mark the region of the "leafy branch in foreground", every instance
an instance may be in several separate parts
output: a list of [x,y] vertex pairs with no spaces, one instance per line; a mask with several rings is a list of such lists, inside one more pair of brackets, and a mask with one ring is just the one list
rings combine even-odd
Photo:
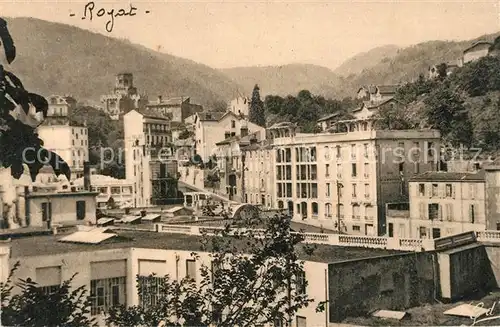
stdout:
[[[115,307],[108,312],[107,322],[119,326],[156,326],[163,321],[168,326],[207,326],[213,324],[219,326],[253,326],[263,324],[273,324],[278,320],[289,327],[298,309],[306,307],[314,300],[307,296],[307,282],[304,277],[303,263],[298,256],[299,247],[308,247],[302,243],[303,235],[290,231],[290,218],[281,214],[270,218],[254,218],[245,225],[249,227],[267,226],[265,230],[235,229],[229,224],[215,236],[203,235],[201,249],[205,254],[192,253],[192,257],[199,267],[199,281],[186,277],[179,281],[173,280],[170,276],[158,277],[153,275],[137,277],[139,293],[142,305],[130,307]],[[305,253],[310,253],[310,249],[305,249]]]
[[[28,165],[30,176],[34,182],[40,169],[46,164],[51,165],[57,175],[64,174],[69,180],[71,174],[68,164],[58,155],[43,148],[43,142],[36,133],[36,129],[47,115],[48,103],[43,96],[27,91],[18,77],[13,73],[4,69],[3,65],[0,65],[0,163],[2,168],[11,168],[11,175],[18,180],[24,172],[23,164]],[[6,59],[10,65],[15,59],[16,55],[16,49],[5,20],[0,17],[0,40],[3,46]]]
[[82,286],[72,290],[71,285],[75,276],[64,282],[59,286],[52,288],[49,293],[30,279],[20,279],[16,286],[22,291],[17,294],[13,295],[13,276],[19,265],[18,261],[12,269],[6,282],[0,284],[1,306],[1,321],[4,326],[60,326],[77,327],[96,326],[94,319],[89,318],[90,309],[90,303],[86,295],[86,287]]

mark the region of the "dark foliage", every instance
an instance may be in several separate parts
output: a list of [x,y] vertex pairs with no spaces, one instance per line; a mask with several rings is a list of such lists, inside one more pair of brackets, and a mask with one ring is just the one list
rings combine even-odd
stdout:
[[[32,93],[26,90],[18,77],[13,73],[6,70],[0,64],[0,162],[3,168],[10,168],[12,176],[17,179],[21,177],[24,171],[23,163],[28,166],[30,175],[33,181],[42,167],[47,164],[52,166],[56,175],[64,174],[69,180],[71,174],[68,164],[58,155],[43,148],[43,142],[34,131],[47,115],[48,103],[42,96]],[[8,63],[12,63],[16,56],[15,46],[8,30],[6,21],[0,18],[0,37]]]
[[252,94],[249,110],[249,121],[259,126],[266,127],[266,120],[265,115],[264,104],[260,97],[260,90],[258,85],[255,85]]
[[12,283],[13,274],[20,264],[18,262],[11,271],[6,283],[0,283],[1,306],[1,320],[3,325],[8,326],[24,326],[28,327],[43,326],[61,326],[76,327],[97,326],[94,320],[88,318],[90,311],[90,303],[86,295],[86,287],[82,286],[72,290],[71,284],[74,277],[64,282],[50,293],[46,292],[35,283],[28,278],[27,280],[20,279],[16,286],[21,290],[17,294],[13,295],[14,286]]

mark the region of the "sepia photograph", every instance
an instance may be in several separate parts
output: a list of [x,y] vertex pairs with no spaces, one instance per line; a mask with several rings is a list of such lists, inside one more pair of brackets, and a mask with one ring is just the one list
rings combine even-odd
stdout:
[[0,327],[300,327],[411,326],[500,326],[500,0],[258,0],[105,0],[0,0]]

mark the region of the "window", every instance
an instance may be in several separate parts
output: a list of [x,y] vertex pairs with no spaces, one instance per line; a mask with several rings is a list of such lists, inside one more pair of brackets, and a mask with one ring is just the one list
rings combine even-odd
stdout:
[[121,190],[120,187],[111,187],[111,194],[120,194]]
[[231,128],[235,128],[235,120],[232,120],[231,123]]
[[42,212],[42,221],[49,221],[51,218],[51,203],[50,203],[45,202],[41,204]]
[[418,187],[419,192],[419,196],[425,196],[425,184],[419,184]]
[[403,163],[399,163],[399,172],[400,174],[404,173],[404,163],[402,162]]
[[473,204],[471,204],[469,208],[469,222],[471,223],[475,223],[475,214],[476,216],[475,205]]
[[420,203],[419,206],[419,211],[420,217],[421,219],[425,219],[426,217],[426,210],[425,203]]
[[368,158],[368,144],[364,144],[364,157],[367,158]]
[[471,183],[470,185],[469,183],[469,191],[470,199],[474,199],[475,197],[476,189],[476,185]]
[[360,226],[356,225],[353,225],[352,228],[353,231],[359,232],[360,230]]
[[[158,300],[161,295],[161,291],[162,277],[150,276],[139,276],[138,280],[139,288],[138,292],[139,298],[139,302],[140,306],[144,307],[155,306],[158,302]],[[119,303],[119,289],[118,285],[114,285],[113,288],[113,303]]]
[[452,184],[446,184],[446,197],[452,197]]
[[332,217],[332,205],[330,203],[326,203],[325,206],[325,215],[328,217]]
[[328,160],[330,159],[330,154],[329,147],[327,146],[324,147],[325,159]]
[[77,220],[82,220],[85,218],[86,214],[86,205],[85,201],[77,201],[76,204],[76,210]]
[[355,198],[357,197],[357,186],[356,184],[352,184],[352,197]]
[[39,287],[39,290],[46,295],[50,295],[55,293],[59,290],[60,286],[61,285],[53,285],[49,286],[43,286]]
[[117,277],[105,279],[91,280],[90,294],[91,308],[91,314],[96,315],[107,311],[108,309],[117,305],[125,305],[126,301],[126,277]]
[[186,277],[189,278],[190,278],[196,281],[196,261],[193,259],[190,259],[186,260]]
[[419,236],[422,240],[423,239],[427,238],[427,228],[425,227],[419,227]]
[[365,178],[369,178],[369,165],[368,163],[364,163],[364,176]]
[[299,327],[307,327],[306,318],[304,317],[297,316],[296,319],[296,326]]
[[357,168],[356,163],[352,163],[352,177],[357,177]]
[[351,146],[351,159],[356,159],[356,146],[357,145],[353,144]]
[[434,152],[433,146],[433,142],[428,142],[428,149],[427,149],[428,151],[427,152],[429,156],[433,156],[433,150]]
[[364,193],[365,198],[369,198],[369,192],[370,194],[369,189],[369,184],[365,184],[365,188]]
[[438,184],[432,184],[432,191],[431,195],[434,197],[438,196]]
[[453,220],[452,216],[453,218],[453,208],[452,204],[448,203],[447,205],[446,203],[446,218],[448,221],[452,221]]
[[342,178],[342,164],[338,163],[340,164],[337,164],[337,178]]
[[317,216],[318,214],[318,203],[314,202],[312,204],[312,214],[313,216]]
[[326,183],[326,196],[329,197],[330,197],[330,183]]
[[440,219],[440,208],[439,204],[435,203],[432,203],[428,204],[428,215],[430,220]]
[[330,174],[329,169],[330,171],[330,166],[331,165],[327,164],[325,166],[325,176],[328,177],[329,177]]
[[341,148],[340,146],[336,146],[336,156],[337,158],[341,158]]
[[302,271],[298,273],[296,277],[297,279],[297,286],[296,284],[298,294],[306,294],[306,278],[305,273],[306,272]]
[[419,168],[419,162],[414,162],[414,173],[417,174],[418,174],[420,170],[419,171],[420,166]]

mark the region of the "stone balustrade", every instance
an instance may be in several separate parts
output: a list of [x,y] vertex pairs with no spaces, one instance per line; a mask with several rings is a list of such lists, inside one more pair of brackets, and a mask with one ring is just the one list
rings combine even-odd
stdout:
[[[304,238],[305,243],[324,244],[336,246],[360,247],[407,251],[413,251],[417,252],[434,250],[434,240],[428,239],[402,239],[374,236],[354,235],[336,234],[314,233],[299,233],[293,232],[293,234],[301,234]],[[210,235],[217,235],[217,233],[225,229],[224,227],[212,227],[184,225],[178,225],[156,224],[155,230],[158,232],[171,233],[180,233],[192,235],[199,235],[203,234]],[[255,237],[262,237],[265,232],[263,229],[253,229],[252,231]],[[231,230],[235,233],[248,231],[247,229],[242,228]]]

